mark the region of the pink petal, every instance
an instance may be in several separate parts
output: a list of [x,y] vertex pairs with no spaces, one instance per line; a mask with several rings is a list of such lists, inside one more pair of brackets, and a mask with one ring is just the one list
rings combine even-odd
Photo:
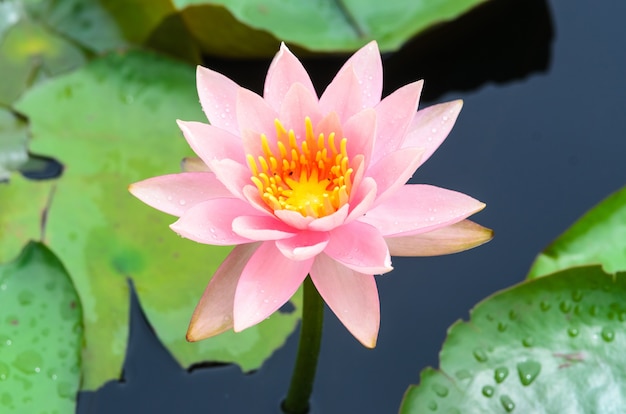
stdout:
[[376,41],[372,41],[361,48],[353,55],[349,59],[338,72],[337,77],[352,66],[359,84],[362,97],[359,101],[363,102],[363,108],[368,107],[373,107],[379,103],[382,95],[383,73],[381,57],[379,49]]
[[280,49],[274,58],[270,66],[265,80],[264,91],[264,98],[277,113],[282,106],[283,100],[289,89],[293,84],[298,83],[308,90],[312,96],[318,97],[307,72],[301,63],[291,52],[283,42]]
[[[243,139],[244,148],[242,152],[245,154],[259,155],[263,154],[260,136],[262,134],[266,134],[270,143],[274,143],[276,134],[275,121],[278,117],[278,113],[270,107],[264,99],[255,93],[244,88],[240,88],[237,95],[237,108],[238,122]],[[274,145],[271,145],[272,150],[276,149]],[[242,135],[247,132],[247,136]]]
[[284,223],[273,216],[243,216],[234,218],[232,225],[233,231],[242,237],[252,240],[275,240],[287,238],[294,236],[294,229],[284,224]]
[[392,256],[432,256],[448,254],[460,252],[478,246],[491,240],[493,236],[493,231],[477,224],[469,220],[464,220],[459,222],[430,232],[412,235],[386,238],[386,241]]
[[372,109],[366,109],[350,117],[343,125],[343,131],[347,140],[347,151],[349,158],[359,154],[363,155],[366,168],[369,165],[374,145],[377,129],[377,124],[376,111]]
[[308,225],[315,219],[312,217],[306,217],[298,212],[290,210],[275,210],[274,215],[288,225],[297,229],[303,230],[307,229]]
[[305,129],[305,118],[308,117],[312,120],[312,125],[316,125],[322,117],[319,107],[317,96],[313,94],[301,84],[297,83],[292,85],[284,99],[279,114],[279,118],[282,124],[287,131],[293,129],[298,142],[302,141],[306,138]]
[[384,236],[401,235],[408,235],[429,232],[460,221],[484,208],[485,204],[465,194],[429,185],[409,184],[386,199],[384,203],[375,207],[359,220],[364,223],[368,223],[377,228]]
[[382,274],[392,270],[390,257],[388,249],[384,239],[379,231],[371,225],[357,221],[353,221],[331,231],[330,241],[324,251],[327,255],[349,268],[361,273],[374,274]]
[[196,71],[198,93],[203,110],[212,125],[216,127],[224,129],[233,134],[238,134],[239,129],[237,123],[235,111],[236,109],[236,98],[239,87],[237,84],[225,76],[221,74],[206,68],[198,66]]
[[330,112],[315,125],[314,128],[316,135],[323,134],[327,140],[331,133],[335,133],[335,142],[340,142],[341,139],[345,137],[339,116],[334,112]]
[[190,208],[205,201],[216,198],[232,198],[233,194],[221,184],[213,173],[183,173],[160,176],[147,179],[130,185],[129,190],[133,195],[152,207],[169,214],[180,217]]
[[207,201],[197,205],[186,211],[184,215],[177,221],[170,226],[174,231],[184,237],[195,241],[201,243],[213,245],[233,245],[252,242],[251,240],[237,235],[232,229],[232,222],[237,216],[253,215],[258,212],[242,200],[230,198],[221,198]]
[[317,255],[323,251],[327,245],[329,240],[329,234],[326,232],[306,231],[302,231],[293,237],[281,239],[276,241],[276,246],[286,258],[293,260],[304,260],[309,259]]
[[187,141],[196,154],[211,168],[211,163],[215,160],[230,159],[245,165],[245,155],[241,145],[241,141],[239,137],[215,126],[197,122],[179,121],[178,119],[177,123]]
[[234,304],[234,332],[239,332],[264,320],[290,299],[299,287],[310,270],[313,259],[298,261],[289,260],[277,250],[274,242],[266,242],[261,245],[248,262],[242,273],[236,290]]
[[312,280],[321,296],[338,318],[353,336],[366,347],[374,348],[376,344],[380,321],[380,307],[378,293],[374,277],[369,274],[362,274],[343,266],[330,258],[323,254],[316,258],[310,272]]
[[370,177],[366,177],[360,184],[356,190],[350,196],[350,202],[351,210],[345,222],[349,222],[362,216],[370,209],[374,202],[377,189],[375,180]]
[[258,188],[254,185],[250,184],[243,187],[243,191],[244,199],[249,202],[251,206],[255,208],[259,211],[265,213],[274,214],[273,210],[264,202],[259,193]]
[[420,95],[423,85],[423,81],[418,81],[407,85],[397,90],[380,102],[375,108],[377,115],[378,128],[372,162],[376,162],[384,156],[397,150],[403,142],[410,125],[416,113]]
[[242,271],[252,255],[260,245],[260,243],[251,243],[236,246],[216,271],[210,281],[193,313],[187,334],[187,341],[197,341],[217,335],[233,327],[233,313],[235,292]]
[[413,120],[406,138],[402,144],[402,148],[411,147],[417,147],[425,149],[420,165],[428,159],[446,138],[453,127],[463,105],[463,101],[457,100],[455,101],[434,105],[418,111]]
[[421,155],[424,149],[418,148],[404,148],[387,155],[380,160],[366,171],[366,175],[371,177],[376,181],[377,189],[377,197],[374,205],[380,204],[407,182],[421,163]]
[[342,122],[348,119],[353,115],[367,107],[363,101],[361,86],[355,72],[352,68],[349,68],[338,74],[325,90],[320,99],[319,103],[322,113],[327,113],[336,112]]
[[344,223],[348,214],[349,208],[349,204],[346,204],[330,215],[315,219],[308,224],[308,229],[316,231],[328,231],[333,229],[339,226]]

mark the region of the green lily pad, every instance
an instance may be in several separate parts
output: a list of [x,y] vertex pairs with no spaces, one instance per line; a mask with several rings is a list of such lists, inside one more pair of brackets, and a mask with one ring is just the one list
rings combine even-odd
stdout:
[[419,385],[409,387],[400,410],[401,414],[438,412],[447,413],[566,413],[571,414],[596,413],[611,414],[621,413],[626,405],[626,363],[623,351],[626,345],[626,274],[606,275],[599,266],[574,268],[545,277],[527,281],[497,294],[478,304],[470,314],[469,322],[458,321],[450,329],[440,355],[440,371],[429,368],[422,372]]
[[527,278],[535,278],[571,267],[595,264],[601,264],[607,273],[614,273],[620,271],[626,271],[626,186],[608,197],[582,217],[538,256],[533,264]]
[[83,304],[86,341],[83,357],[84,389],[93,389],[120,375],[128,334],[129,291],[126,279],[132,278],[144,309],[158,336],[183,366],[205,361],[235,362],[245,370],[257,368],[292,332],[299,317],[298,312],[287,314],[277,313],[268,320],[239,334],[228,333],[197,343],[186,343],[185,335],[192,312],[210,278],[230,249],[199,244],[180,238],[167,227],[175,219],[145,205],[130,195],[126,189],[130,183],[153,176],[177,172],[182,158],[192,154],[174,120],[206,120],[200,109],[195,86],[194,68],[154,54],[135,52],[112,54],[95,60],[71,74],[59,77],[30,91],[16,106],[29,117],[33,136],[32,151],[57,158],[66,168],[57,186],[47,219],[46,240],[63,261],[72,277]]
[[316,52],[346,52],[355,50],[370,40],[377,40],[382,51],[396,50],[410,38],[435,24],[451,20],[486,0],[396,0],[364,2],[360,0],[323,0],[300,2],[286,2],[282,0],[219,0],[209,2],[205,0],[172,0],[176,8],[180,10],[190,31],[198,41],[205,52],[225,56],[272,56],[276,51],[276,45],[279,40]]
[[74,412],[80,380],[80,351],[83,337],[81,307],[71,280],[60,262],[52,252],[42,244],[29,242],[16,260],[0,266],[0,301],[2,308],[0,323],[0,412],[5,413],[67,413]]

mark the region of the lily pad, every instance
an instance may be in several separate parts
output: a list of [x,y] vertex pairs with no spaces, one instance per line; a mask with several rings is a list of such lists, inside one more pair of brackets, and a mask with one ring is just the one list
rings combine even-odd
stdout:
[[626,274],[607,275],[597,266],[570,269],[541,278],[528,281],[499,293],[478,304],[471,313],[469,322],[458,321],[450,329],[440,355],[440,371],[429,368],[422,372],[419,385],[411,386],[405,395],[400,412],[404,414],[436,412],[451,413],[573,413],[621,413],[626,405],[626,361],[623,356],[623,350],[626,345]]
[[601,264],[607,273],[614,273],[620,271],[626,271],[626,186],[608,197],[578,220],[575,224],[559,237],[537,257],[529,273],[528,278],[535,278],[570,267],[594,264]]
[[299,317],[298,312],[287,314],[278,313],[263,323],[239,334],[229,333],[197,343],[185,342],[185,333],[193,310],[211,276],[230,249],[204,245],[180,238],[167,227],[176,219],[145,206],[126,191],[130,183],[153,176],[177,172],[182,158],[192,154],[175,123],[176,119],[205,121],[196,94],[194,68],[155,54],[135,51],[127,53],[116,53],[95,60],[73,73],[59,77],[30,91],[16,106],[29,117],[33,136],[32,150],[55,158],[66,166],[57,186],[47,219],[46,240],[63,261],[72,277],[83,304],[86,342],[83,354],[84,389],[93,389],[120,375],[128,336],[129,295],[127,278],[132,278],[142,305],[159,338],[184,367],[203,361],[235,362],[245,370],[257,368],[292,332]]
[[0,409],[3,413],[67,413],[74,412],[80,380],[80,353],[83,336],[81,306],[71,280],[60,262],[50,250],[42,244],[30,242],[15,261],[0,266],[0,301],[2,308],[0,323]]
[[382,51],[396,50],[411,37],[435,24],[451,20],[486,0],[396,0],[364,2],[360,0],[321,0],[301,2],[286,2],[282,0],[220,0],[208,2],[204,0],[172,0],[174,5],[181,13],[191,33],[195,36],[204,52],[224,56],[271,56],[275,53],[278,40],[284,41],[296,46],[316,52],[346,52],[354,50],[373,39],[377,40]]

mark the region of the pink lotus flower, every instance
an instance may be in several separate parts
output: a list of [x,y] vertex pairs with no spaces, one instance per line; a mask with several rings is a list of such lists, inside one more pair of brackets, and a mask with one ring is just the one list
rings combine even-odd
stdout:
[[390,255],[405,256],[435,255],[456,252],[481,244],[491,238],[491,231],[464,219],[486,206],[468,195],[428,185],[405,184],[415,171],[430,156],[450,132],[463,103],[457,100],[416,111],[423,81],[408,84],[382,100],[382,63],[376,42],[371,42],[351,56],[319,99],[305,68],[283,43],[267,73],[263,98],[218,73],[199,66],[196,77],[201,104],[211,124],[177,121],[191,147],[208,167],[204,170],[156,177],[131,185],[130,192],[153,207],[180,218],[170,227],[182,236],[203,244],[236,246],[212,278],[193,315],[187,336],[193,342],[233,329],[239,332],[264,320],[291,298],[308,274],[325,301],[350,332],[366,347],[375,347],[379,326],[379,298],[373,275],[392,271]]

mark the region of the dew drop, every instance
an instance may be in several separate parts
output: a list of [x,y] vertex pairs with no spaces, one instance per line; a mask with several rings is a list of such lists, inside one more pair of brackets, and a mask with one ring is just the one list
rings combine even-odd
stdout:
[[623,322],[624,321],[626,320],[626,311],[621,311],[620,313],[619,311],[618,317],[619,321]]
[[172,196],[167,196],[167,200],[170,201],[172,201]]
[[74,399],[74,395],[75,393],[72,386],[67,382],[59,382],[57,385],[57,392],[58,394],[61,398]]
[[19,353],[13,362],[13,365],[25,374],[34,374],[39,372],[41,366],[43,361],[39,353],[30,350]]
[[12,343],[11,339],[8,336],[4,335],[0,335],[0,348],[1,348],[5,346],[10,346]]
[[489,398],[493,396],[494,392],[494,387],[487,385],[482,388],[482,393],[484,396]]
[[615,336],[613,329],[606,327],[604,327],[601,332],[601,336],[605,342],[611,342],[614,340]]
[[528,360],[517,364],[517,370],[519,375],[520,381],[524,386],[530,385],[536,378],[539,374],[541,369],[541,365],[539,362],[532,360]]
[[564,313],[566,313],[570,311],[571,309],[571,304],[567,301],[562,301],[559,305],[559,309]]
[[540,304],[540,309],[545,312],[551,308],[551,304],[549,302],[545,301],[541,301]]
[[499,384],[503,382],[508,376],[509,372],[508,368],[504,367],[499,367],[495,369],[494,374],[494,380]]
[[486,354],[484,350],[480,348],[476,348],[473,352],[473,355],[475,359],[479,362],[484,362],[488,360],[487,354]]
[[448,121],[449,117],[446,115],[445,115],[442,117],[443,121]]
[[18,294],[18,301],[22,306],[26,306],[31,304],[34,299],[35,295],[30,291],[24,290]]
[[182,207],[183,206],[186,204],[186,200],[182,199],[180,201],[179,199],[179,203]]
[[579,302],[582,300],[583,296],[583,295],[582,291],[577,289],[572,292],[572,300],[575,302]]
[[534,338],[530,337],[527,337],[522,340],[522,342],[523,346],[529,348],[527,347],[532,347],[534,343]]
[[518,316],[516,311],[514,310],[510,310],[508,315],[510,320],[516,320]]
[[456,372],[455,375],[457,379],[462,380],[468,379],[472,377],[472,374],[467,370],[460,370]]
[[226,114],[225,113],[221,113],[220,116],[223,120],[224,119],[226,118]]
[[579,330],[578,329],[574,327],[569,327],[567,331],[568,335],[573,338],[579,335]]
[[432,128],[431,131],[431,133],[435,134],[436,132],[437,134],[437,129],[436,128]]
[[13,398],[8,392],[4,392],[0,398],[0,403],[2,403],[2,405],[12,408],[15,408],[10,406],[12,406]]
[[599,309],[597,305],[592,305],[589,309],[589,314],[592,316],[597,316],[599,311]]
[[436,402],[432,400],[428,403],[427,407],[432,411],[436,411],[438,408],[438,406]]
[[515,409],[515,405],[511,398],[507,395],[503,395],[500,397],[500,401],[502,406],[505,410],[507,412],[511,412]]
[[264,299],[263,301],[265,304],[269,303],[269,300],[268,299]]
[[5,381],[9,377],[10,369],[8,365],[0,361],[0,381]]
[[505,332],[508,327],[507,323],[499,322],[497,328],[498,331],[501,332]]
[[4,291],[7,290],[7,285],[3,283],[3,284],[0,285],[0,290]]
[[449,392],[448,388],[442,385],[438,384],[433,384],[431,388],[439,397],[443,397],[442,398],[447,396]]

